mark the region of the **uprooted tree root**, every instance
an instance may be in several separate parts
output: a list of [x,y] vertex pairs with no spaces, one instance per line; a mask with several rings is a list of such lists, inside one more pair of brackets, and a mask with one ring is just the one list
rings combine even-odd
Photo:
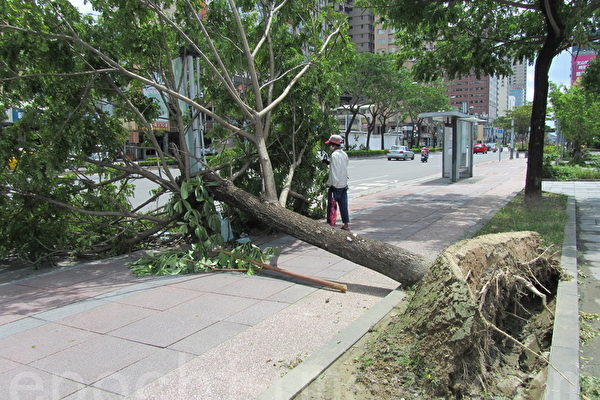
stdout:
[[481,398],[484,394],[493,398],[529,398],[533,379],[548,364],[544,353],[551,341],[555,290],[562,273],[556,258],[540,247],[540,236],[534,232],[513,232],[489,235],[463,241],[449,247],[438,258],[427,275],[418,285],[405,308],[371,345],[365,357],[374,362],[362,366],[357,382],[378,398],[409,398],[413,399],[452,398],[460,399]]

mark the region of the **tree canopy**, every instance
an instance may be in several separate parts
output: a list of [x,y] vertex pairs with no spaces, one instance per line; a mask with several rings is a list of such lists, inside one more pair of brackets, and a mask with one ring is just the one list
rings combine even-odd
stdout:
[[[0,227],[0,256],[17,256],[35,261],[53,255],[125,252],[164,238],[191,246],[192,258],[203,266],[215,264],[204,256],[222,258],[221,222],[214,200],[225,202],[224,213],[236,208],[270,226],[405,283],[412,284],[422,277],[427,264],[423,258],[386,243],[348,235],[285,207],[309,214],[318,204],[325,186],[320,186],[324,173],[316,154],[327,136],[339,132],[328,112],[336,106],[339,94],[338,80],[353,49],[345,32],[347,18],[315,0],[281,1],[214,0],[206,4],[187,0],[165,1],[90,0],[98,15],[84,17],[66,0],[3,0],[0,5],[1,109],[23,109],[23,119],[1,130],[0,157],[15,167],[0,170],[1,211],[12,218],[3,218]],[[142,137],[136,151],[157,153],[153,169],[130,159],[123,147],[127,138],[135,142],[138,135]],[[151,181],[155,188],[137,206],[132,206],[133,183],[141,179]],[[220,145],[221,153],[205,164],[203,136]],[[191,258],[167,256],[163,265],[176,274]],[[162,127],[168,119],[168,134],[155,127],[158,121]],[[176,170],[166,163],[175,162]]]
[[563,86],[559,86],[553,85],[550,96],[555,118],[558,122],[558,126],[562,135],[566,138],[570,145],[574,162],[578,163],[582,161],[582,146],[585,145],[589,146],[600,141],[600,99],[589,95],[579,85],[574,85],[567,89]]
[[514,61],[535,62],[535,69],[528,165],[525,191],[527,200],[535,201],[541,197],[541,186],[545,119],[548,93],[548,72],[553,58],[563,50],[574,45],[585,46],[599,38],[600,24],[598,3],[591,0],[564,1],[560,0],[536,0],[491,2],[479,0],[459,2],[446,2],[411,0],[392,3],[387,0],[367,0],[363,2],[384,18],[385,23],[397,29],[397,42],[400,47],[399,53],[404,59],[413,61],[416,73],[425,78],[432,78],[443,75],[453,78],[471,74],[482,75],[507,75],[511,73],[511,66]]
[[[181,177],[191,179],[201,143],[190,134],[199,113],[212,123],[204,125],[206,137],[233,148],[215,159],[213,168],[267,200],[286,205],[290,193],[303,193],[300,209],[305,210],[314,179],[313,154],[324,137],[337,131],[328,112],[337,102],[337,80],[351,49],[344,36],[345,18],[328,8],[318,8],[313,1],[282,2],[212,1],[209,7],[184,0],[175,2],[90,1],[98,15],[83,16],[67,1],[4,1],[0,2],[1,73],[0,103],[3,109],[22,109],[23,119],[1,130],[0,156],[3,160],[18,159],[17,169],[1,171],[3,215],[14,215],[3,223],[3,247],[35,259],[41,254],[66,251],[73,242],[82,250],[127,247],[174,227],[186,210],[174,211],[163,205],[152,212],[130,209],[131,182],[142,177],[155,182],[157,189],[149,204],[161,197],[181,196]],[[159,155],[159,172],[130,161],[123,147],[132,130],[143,137],[143,146]],[[197,83],[200,89],[193,93],[186,82],[191,61],[202,66]],[[161,117],[170,121],[169,142],[152,124]],[[181,172],[175,175],[167,165],[167,155],[175,159]],[[93,234],[84,239],[76,234],[78,227]],[[94,153],[109,155],[102,160],[93,160]],[[145,95],[150,88],[158,94],[152,99]],[[300,182],[294,176],[303,162]]]

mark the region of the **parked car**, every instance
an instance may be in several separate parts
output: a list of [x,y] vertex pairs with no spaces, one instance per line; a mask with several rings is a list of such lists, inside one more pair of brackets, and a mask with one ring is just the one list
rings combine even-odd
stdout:
[[488,151],[496,152],[497,150],[497,148],[496,143],[493,143],[491,142],[486,144],[487,150]]
[[409,150],[407,146],[393,145],[391,149],[387,150],[387,159],[390,160],[394,159],[399,160],[405,160],[409,159],[414,160],[415,155],[413,151]]
[[481,143],[477,143],[479,144],[475,144],[473,148],[473,153],[482,153],[486,154],[488,150],[486,145]]

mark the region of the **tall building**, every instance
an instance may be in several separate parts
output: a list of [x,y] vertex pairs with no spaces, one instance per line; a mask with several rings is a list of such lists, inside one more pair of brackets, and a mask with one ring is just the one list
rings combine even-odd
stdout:
[[514,96],[515,100],[515,106],[520,106],[524,105],[526,101],[527,77],[527,64],[520,62],[514,62],[512,67],[513,71],[512,75],[508,77],[508,84],[509,96]]
[[527,93],[527,64],[520,62],[514,62],[512,68],[513,73],[507,77],[498,77],[498,116],[500,117],[506,115],[506,112],[516,106],[521,106],[526,103]]
[[483,76],[478,78],[474,75],[469,76],[447,82],[447,93],[449,97],[451,106],[460,111],[477,116],[488,121],[492,121],[497,118],[498,112],[498,78],[489,76]]
[[396,29],[392,28],[386,28],[380,23],[375,24],[374,45],[374,52],[379,54],[394,53],[398,51],[398,47],[395,43],[395,35]]
[[592,48],[588,47],[582,48],[575,46],[572,48],[571,71],[571,84],[574,84],[584,73],[587,68],[588,64],[597,56],[597,52]]
[[327,4],[334,4],[335,10],[344,14],[347,16],[349,27],[348,33],[350,36],[351,40],[355,45],[357,52],[375,52],[375,17],[371,11],[365,8],[354,6],[354,0],[348,0],[343,2],[338,2],[328,1]]

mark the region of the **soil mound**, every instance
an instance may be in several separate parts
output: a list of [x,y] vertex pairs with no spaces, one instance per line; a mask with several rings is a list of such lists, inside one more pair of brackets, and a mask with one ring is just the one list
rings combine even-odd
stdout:
[[561,271],[557,260],[541,247],[539,234],[532,232],[512,232],[488,235],[462,241],[447,248],[438,258],[427,274],[410,295],[367,337],[337,363],[337,371],[328,371],[314,382],[297,399],[313,399],[316,392],[325,393],[335,387],[338,395],[342,385],[344,399],[483,399],[529,399],[537,397],[544,382],[547,353],[551,342],[554,298]]

